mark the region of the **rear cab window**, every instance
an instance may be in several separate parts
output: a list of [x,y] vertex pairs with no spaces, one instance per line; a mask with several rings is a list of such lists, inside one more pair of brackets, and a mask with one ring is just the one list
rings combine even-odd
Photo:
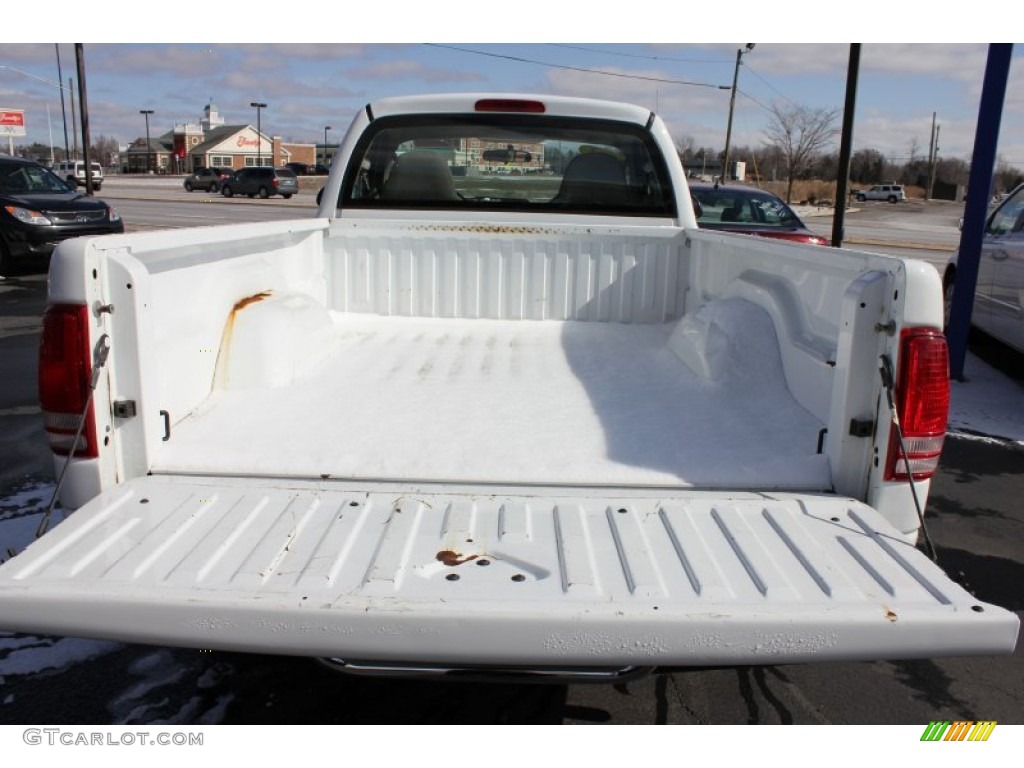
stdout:
[[640,216],[673,216],[675,208],[666,164],[651,136],[640,126],[613,121],[519,114],[385,116],[372,123],[361,140],[346,171],[340,201],[343,207],[362,209],[419,209],[465,211],[518,211]]

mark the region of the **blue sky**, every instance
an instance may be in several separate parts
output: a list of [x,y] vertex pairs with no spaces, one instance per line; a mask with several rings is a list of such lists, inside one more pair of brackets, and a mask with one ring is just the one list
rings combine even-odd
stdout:
[[[646,14],[644,22],[571,24],[575,11],[549,11],[542,3],[524,2],[490,20],[470,3],[432,3],[449,22],[464,10],[465,24],[438,23],[435,13],[422,29],[397,4],[392,11],[405,22],[381,37],[382,20],[369,9],[351,14],[346,7],[341,39],[353,39],[362,28],[389,42],[357,43],[294,42],[266,43],[244,42],[267,34],[233,27],[238,40],[227,43],[179,43],[180,36],[144,43],[110,43],[111,39],[131,40],[130,30],[84,29],[85,55],[92,135],[112,135],[124,144],[145,133],[140,109],[152,109],[151,131],[155,136],[176,122],[197,121],[211,97],[230,123],[256,123],[251,101],[267,102],[261,121],[265,131],[296,141],[323,141],[324,126],[331,125],[330,139],[337,142],[355,111],[376,98],[399,94],[462,91],[513,91],[602,97],[638,103],[662,114],[676,136],[721,149],[724,142],[729,92],[738,43],[675,43],[659,39],[667,34],[684,39],[686,29],[713,29],[722,37],[722,15],[716,12],[703,21],[686,12]],[[970,159],[988,44],[905,42],[863,43],[854,136],[855,148],[872,147],[897,160],[928,152],[933,111],[940,126],[940,155]],[[843,107],[849,43],[763,42],[743,58],[734,123],[734,145],[762,143],[769,105],[777,101],[827,108]],[[27,109],[28,139],[49,143],[46,108],[49,104],[55,143],[63,143],[58,88],[36,79],[57,80],[54,42],[0,42],[0,107]],[[1024,45],[1015,47],[998,151],[1003,161],[1024,168]],[[884,3],[867,0],[856,4],[857,19],[841,29],[852,38],[883,39],[877,19],[886,18],[885,29],[918,29],[921,13],[897,19]],[[739,39],[810,39],[817,35],[816,26],[779,28],[739,22],[727,29]],[[311,6],[302,13],[314,41],[331,34],[335,21],[316,22],[321,6]],[[520,42],[498,38],[494,30],[514,34],[530,25],[542,28],[544,42]],[[75,75],[73,44],[60,44],[64,79]],[[764,12],[767,4],[742,2],[737,19]],[[801,6],[787,3],[787,18]],[[645,43],[614,42],[623,39],[651,40]],[[284,30],[275,39],[289,40]]]

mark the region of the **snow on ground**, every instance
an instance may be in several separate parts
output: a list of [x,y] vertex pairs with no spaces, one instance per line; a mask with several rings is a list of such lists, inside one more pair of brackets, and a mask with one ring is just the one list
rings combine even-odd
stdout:
[[965,381],[952,383],[949,428],[951,432],[981,439],[997,439],[1010,440],[1024,447],[1024,386],[999,372],[974,355],[968,354],[965,366]]

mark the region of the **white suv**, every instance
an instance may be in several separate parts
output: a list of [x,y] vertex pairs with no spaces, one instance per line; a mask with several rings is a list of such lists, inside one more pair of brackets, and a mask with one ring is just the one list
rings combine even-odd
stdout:
[[887,184],[885,185],[875,185],[868,189],[856,192],[856,198],[860,203],[869,200],[883,200],[893,203],[904,201],[906,198],[903,185]]
[[[52,171],[59,177],[73,187],[78,186],[85,186],[86,182],[85,161],[62,161],[54,164]],[[100,191],[103,179],[103,172],[100,164],[93,162],[91,166],[93,187],[95,191]]]

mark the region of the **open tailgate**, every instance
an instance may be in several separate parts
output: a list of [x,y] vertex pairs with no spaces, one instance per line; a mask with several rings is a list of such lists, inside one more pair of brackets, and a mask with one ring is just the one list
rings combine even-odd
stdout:
[[543,666],[752,664],[1012,653],[1020,625],[1015,614],[974,599],[915,548],[901,542],[875,511],[857,501],[829,496],[689,493],[612,498],[581,492],[575,496],[364,491],[340,484],[151,476],[133,480],[95,499],[0,569],[0,629],[201,648],[396,662]]

